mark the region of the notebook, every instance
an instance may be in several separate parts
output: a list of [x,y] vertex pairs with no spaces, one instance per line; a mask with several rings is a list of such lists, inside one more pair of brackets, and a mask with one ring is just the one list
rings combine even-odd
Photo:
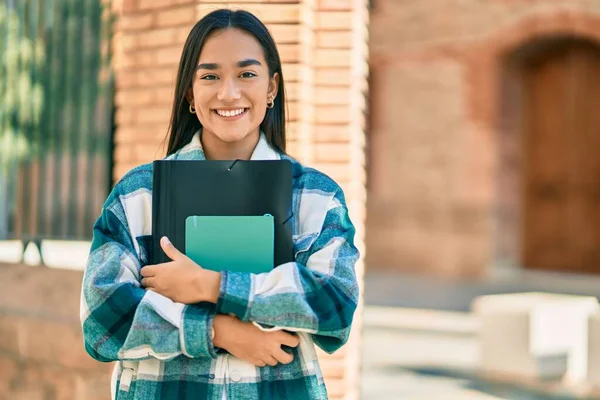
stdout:
[[[187,254],[186,243],[186,221],[189,216],[246,216],[263,217],[266,213],[272,216],[274,242],[272,267],[293,261],[292,232],[292,164],[287,160],[248,160],[226,161],[200,160],[160,160],[153,162],[152,227],[152,241],[151,252],[148,256],[151,265],[170,261],[160,246],[160,237],[167,236],[178,250]],[[237,251],[232,241],[228,248],[232,252]],[[231,230],[232,237],[238,233]],[[243,246],[239,241],[236,245]]]
[[203,268],[218,271],[226,270],[236,272],[263,273],[273,269],[274,257],[274,221],[272,215],[267,214],[263,216],[189,216],[186,220],[185,243],[186,255]]

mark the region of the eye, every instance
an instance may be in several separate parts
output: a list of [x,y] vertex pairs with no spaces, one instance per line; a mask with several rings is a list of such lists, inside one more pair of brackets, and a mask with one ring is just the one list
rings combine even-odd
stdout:
[[257,76],[257,75],[251,72],[245,72],[241,74],[240,77],[245,78],[249,78]]
[[215,80],[219,78],[217,76],[213,74],[208,74],[210,75],[205,75],[200,78],[200,79],[205,80]]

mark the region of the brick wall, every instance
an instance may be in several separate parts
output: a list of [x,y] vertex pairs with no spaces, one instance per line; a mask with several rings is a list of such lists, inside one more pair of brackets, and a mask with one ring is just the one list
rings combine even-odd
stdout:
[[[357,245],[364,255],[365,200],[366,196],[364,164],[364,115],[368,52],[366,47],[368,18],[365,0],[242,0],[238,1],[136,0],[122,0],[113,7],[120,16],[113,39],[114,59],[117,82],[117,120],[114,178],[118,179],[132,167],[162,157],[166,148],[159,147],[166,134],[178,62],[183,43],[193,24],[208,12],[222,7],[243,8],[255,13],[268,26],[275,38],[282,58],[288,105],[288,151],[306,164],[318,168],[339,182],[345,191],[352,219],[357,228]],[[331,399],[358,399],[358,384],[361,313],[361,304],[350,343],[333,356],[319,353]],[[361,284],[364,268],[362,261],[356,266]]]
[[515,260],[518,256],[518,175],[510,163],[519,153],[514,137],[507,134],[512,125],[504,120],[508,115],[500,113],[502,91],[511,83],[502,79],[502,56],[534,40],[558,34],[579,36],[600,41],[600,2],[593,0],[562,2],[553,0],[429,1],[400,2],[393,0],[375,0],[370,18],[370,59],[371,65],[369,151],[368,263],[371,268],[386,268],[450,276],[480,276],[488,271],[488,266],[504,257]]
[[97,400],[110,399],[109,383],[113,365],[96,362],[84,351],[79,320],[79,300],[82,277],[82,272],[37,267],[0,265],[0,400],[43,400],[47,399],[66,400],[76,399]]

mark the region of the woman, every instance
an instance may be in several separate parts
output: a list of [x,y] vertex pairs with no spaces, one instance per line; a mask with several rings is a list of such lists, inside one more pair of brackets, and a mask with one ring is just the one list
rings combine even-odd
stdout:
[[112,395],[119,399],[326,399],[327,395],[313,344],[331,354],[347,341],[358,299],[358,289],[354,269],[359,254],[353,243],[354,229],[349,219],[342,191],[336,183],[320,172],[304,167],[285,154],[285,114],[284,83],[278,51],[265,26],[252,14],[242,11],[218,10],[206,16],[194,26],[185,44],[178,72],[168,144],[167,158],[176,160],[231,159],[289,159],[294,165],[294,216],[293,224],[295,261],[278,266],[271,272],[262,274],[218,273],[203,269],[173,247],[166,238],[161,238],[161,246],[172,261],[158,265],[147,265],[151,228],[152,164],[134,168],[119,181],[109,196],[95,225],[92,247],[83,282],[81,313],[85,346],[90,355],[100,361],[117,361],[113,376]]

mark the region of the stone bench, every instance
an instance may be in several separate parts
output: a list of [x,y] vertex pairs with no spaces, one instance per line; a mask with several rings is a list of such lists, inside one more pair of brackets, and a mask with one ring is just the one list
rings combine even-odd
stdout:
[[[565,383],[581,383],[585,381],[588,372],[588,320],[590,316],[600,310],[597,298],[589,296],[579,296],[533,292],[524,293],[479,296],[472,302],[472,309],[480,321],[479,345],[480,354],[479,363],[482,373],[509,376],[526,380],[530,379],[563,378]],[[596,367],[600,377],[600,366]],[[600,333],[600,319],[597,328]],[[600,342],[597,351],[600,355]]]

